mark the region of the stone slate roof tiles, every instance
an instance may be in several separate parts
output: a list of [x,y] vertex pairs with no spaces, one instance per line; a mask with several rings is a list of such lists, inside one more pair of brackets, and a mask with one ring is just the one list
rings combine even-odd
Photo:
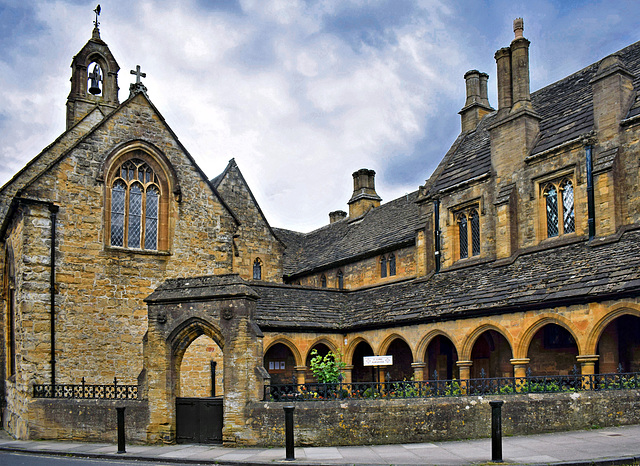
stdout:
[[492,262],[471,267],[445,271],[429,277],[353,291],[342,291],[278,285],[252,286],[259,296],[257,321],[262,328],[286,328],[304,331],[321,328],[344,330],[405,324],[451,318],[565,305],[573,303],[609,299],[612,294],[637,294],[640,290],[640,229],[623,234],[619,241],[595,246],[584,241],[521,255],[510,264],[497,266]]
[[355,219],[344,219],[309,233],[303,234],[281,229],[273,229],[287,247],[284,258],[285,274],[292,275],[308,272],[337,265],[342,261],[352,260],[362,255],[373,255],[377,251],[394,248],[414,241],[416,230],[421,227],[423,222],[419,215],[419,210],[416,203],[417,191],[389,202],[371,210],[362,216]]

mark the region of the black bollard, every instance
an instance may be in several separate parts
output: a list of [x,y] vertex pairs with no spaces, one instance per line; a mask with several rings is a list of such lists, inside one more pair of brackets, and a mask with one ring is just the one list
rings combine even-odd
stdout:
[[117,415],[117,429],[118,445],[118,449],[117,454],[126,453],[125,446],[125,407],[116,407]]
[[489,401],[492,409],[492,420],[491,424],[492,438],[492,462],[503,462],[502,453],[502,437],[501,414],[501,408],[504,402],[505,401]]
[[293,418],[294,406],[284,406],[285,416],[285,436],[286,456],[285,460],[295,460],[294,447],[294,435]]

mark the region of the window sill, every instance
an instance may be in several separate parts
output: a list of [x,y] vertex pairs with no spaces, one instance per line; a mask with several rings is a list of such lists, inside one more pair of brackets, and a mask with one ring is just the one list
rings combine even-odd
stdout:
[[113,246],[105,245],[105,251],[113,253],[123,253],[139,255],[156,256],[169,256],[172,254],[168,251],[148,250],[128,248]]

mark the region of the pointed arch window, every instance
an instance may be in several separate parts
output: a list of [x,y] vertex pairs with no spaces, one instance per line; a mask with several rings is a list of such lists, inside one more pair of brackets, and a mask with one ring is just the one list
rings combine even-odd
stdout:
[[327,288],[327,279],[325,275],[323,274],[321,277],[321,287],[323,288]]
[[256,280],[262,280],[262,263],[261,259],[257,258],[256,258],[253,264],[253,279]]
[[480,255],[481,251],[480,234],[480,219],[477,207],[472,207],[457,213],[456,219],[458,232],[459,259],[462,259],[474,256]]
[[109,243],[111,246],[158,251],[158,244],[160,217],[161,185],[157,175],[147,162],[137,158],[133,158],[121,163],[111,183],[110,192],[110,238]]
[[383,254],[380,259],[380,277],[382,278],[386,278],[387,276],[387,260],[385,256]]
[[396,256],[392,253],[385,256],[386,255],[381,256],[380,261],[380,277],[383,278],[394,276],[396,275]]
[[344,278],[342,270],[339,270],[337,273],[337,279],[338,289],[342,290],[344,287]]
[[543,195],[545,207],[546,221],[547,237],[551,238],[566,234],[575,232],[575,223],[574,194],[573,185],[571,179],[565,178],[558,182],[550,182],[545,185],[543,191]]

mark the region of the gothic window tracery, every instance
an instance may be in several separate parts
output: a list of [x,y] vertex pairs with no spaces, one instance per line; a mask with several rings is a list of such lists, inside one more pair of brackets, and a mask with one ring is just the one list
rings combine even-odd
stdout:
[[458,232],[459,256],[460,259],[469,258],[467,257],[480,255],[481,250],[480,245],[480,221],[478,211],[474,206],[474,208],[470,208],[458,213],[456,219]]
[[110,192],[111,196],[110,227],[110,246],[123,247],[133,249],[158,250],[159,207],[161,196],[160,183],[158,177],[151,167],[144,160],[133,158],[122,163],[111,184]]

